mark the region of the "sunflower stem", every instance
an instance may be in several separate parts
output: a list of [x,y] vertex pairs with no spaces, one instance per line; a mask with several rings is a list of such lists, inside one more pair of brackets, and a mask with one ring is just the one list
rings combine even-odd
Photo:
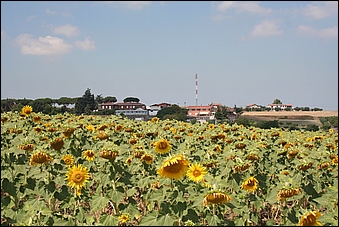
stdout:
[[171,177],[171,191],[173,191],[173,179]]

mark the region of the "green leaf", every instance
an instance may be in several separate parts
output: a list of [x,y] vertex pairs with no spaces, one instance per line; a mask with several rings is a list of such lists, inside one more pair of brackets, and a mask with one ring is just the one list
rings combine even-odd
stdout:
[[126,194],[127,192],[127,197],[129,197],[134,196],[137,191],[138,190],[134,187],[132,188],[128,190],[127,190]]
[[1,206],[4,207],[8,206],[9,205],[11,201],[10,196],[2,196],[1,199]]
[[173,226],[173,222],[174,223],[176,219],[173,215],[169,214],[168,214],[158,217],[158,221],[157,222],[159,226]]
[[123,198],[124,197],[124,193],[123,193],[119,191],[116,190],[112,192],[111,199],[113,202],[117,204],[120,203],[120,202]]
[[77,215],[77,219],[79,222],[83,222],[84,218],[86,215],[86,211],[81,207],[79,207],[79,211]]
[[143,217],[142,218],[139,224],[141,226],[157,226],[161,225],[157,222],[158,213],[157,211],[153,211],[147,214]]
[[275,221],[273,219],[269,219],[268,221],[267,219],[266,226],[274,226],[275,225]]
[[186,207],[186,202],[178,202],[177,204],[173,204],[171,207],[172,211],[173,209],[174,214],[181,217],[182,216],[184,211],[185,211],[187,206]]
[[217,226],[220,221],[221,220],[217,217],[219,216],[213,215],[212,216],[209,212],[206,216],[206,220],[207,220],[209,226]]
[[127,213],[131,216],[130,217],[138,218],[140,216],[140,212],[134,204],[129,204],[126,209],[122,210],[122,213]]
[[137,183],[138,187],[142,189],[147,188],[149,188],[147,187],[151,184],[152,180],[151,177],[147,176],[149,177],[141,178]]
[[[198,223],[199,221],[199,216],[196,211],[192,209],[188,209],[187,212],[187,213],[182,219],[183,221],[187,221],[190,220],[195,223]],[[186,210],[183,212],[186,213]]]
[[107,215],[102,222],[103,225],[106,226],[118,226],[119,222],[119,220],[117,216]]
[[271,204],[273,204],[277,202],[278,202],[277,197],[277,193],[278,195],[279,190],[278,188],[274,188],[268,192],[266,198],[267,202]]
[[4,179],[3,180],[1,185],[3,190],[8,193],[12,196],[15,197],[17,192],[16,190],[17,190],[15,185],[6,178]]
[[149,201],[163,201],[164,197],[163,192],[162,190],[155,190],[157,191],[152,191],[150,194]]
[[63,185],[61,189],[61,192],[55,192],[54,194],[55,198],[56,198],[61,201],[62,201],[69,197],[70,195],[69,191],[67,186]]
[[97,211],[101,210],[106,206],[109,201],[109,199],[105,197],[97,196],[93,196],[93,199],[90,201],[91,211]]
[[54,221],[53,226],[69,226],[69,221],[61,218],[58,218],[54,217]]

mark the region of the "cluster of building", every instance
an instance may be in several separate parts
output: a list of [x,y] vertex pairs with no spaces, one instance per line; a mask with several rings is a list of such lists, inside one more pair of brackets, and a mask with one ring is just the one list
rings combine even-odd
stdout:
[[[147,120],[151,118],[156,116],[158,111],[164,108],[172,106],[172,104],[168,103],[163,103],[155,104],[148,106],[142,103],[138,102],[107,102],[99,104],[98,111],[105,110],[115,110],[115,115],[122,115],[132,119],[141,120]],[[217,112],[218,108],[224,106],[219,103],[212,103],[207,105],[181,106],[181,108],[187,108],[188,112],[187,118],[195,119],[200,122],[212,121],[215,120],[215,113]],[[292,108],[292,104],[270,104],[265,107],[272,109],[273,110],[279,109],[283,110],[287,108]],[[227,108],[227,116],[229,120],[233,121],[241,114],[234,112],[234,108]],[[264,107],[259,105],[251,104],[245,107],[252,110],[258,108]]]
[[[142,103],[138,102],[107,102],[105,103],[99,104],[98,111],[106,109],[111,110],[115,110],[115,115],[123,115],[130,118],[138,120],[147,120],[151,118],[156,116],[158,111],[164,108],[172,106],[172,104],[168,103],[163,103],[155,104],[148,106]],[[217,103],[211,103],[211,104],[204,106],[203,105],[199,106],[183,106],[180,108],[186,108],[188,111],[188,118],[194,118],[198,121],[202,122],[206,122],[208,120],[215,120],[215,114],[218,109],[223,104]],[[233,114],[233,110],[231,107],[229,110],[231,119],[237,117]]]

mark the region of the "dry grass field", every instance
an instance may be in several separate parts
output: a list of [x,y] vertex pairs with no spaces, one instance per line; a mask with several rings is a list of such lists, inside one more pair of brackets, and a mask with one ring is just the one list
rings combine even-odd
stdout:
[[299,125],[303,125],[314,124],[320,126],[322,125],[319,119],[321,117],[325,117],[338,116],[338,111],[260,111],[262,112],[257,111],[253,111],[251,112],[244,112],[241,116],[247,117],[252,120],[255,121],[263,120],[268,121],[277,120],[281,122],[288,122],[293,123]]

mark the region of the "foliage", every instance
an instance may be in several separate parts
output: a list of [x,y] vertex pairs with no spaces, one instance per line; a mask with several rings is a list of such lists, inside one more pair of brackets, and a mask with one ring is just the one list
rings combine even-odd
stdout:
[[314,124],[309,124],[306,126],[306,130],[311,131],[318,131],[319,130],[319,126],[318,126]]
[[81,114],[85,113],[86,114],[90,114],[93,110],[97,109],[97,103],[96,103],[94,98],[94,94],[91,94],[91,89],[87,88],[87,89],[82,97],[78,98],[77,102],[75,104],[75,110],[76,114]]
[[250,119],[244,116],[241,116],[235,119],[235,123],[239,124],[237,125],[242,125],[247,127],[251,125],[252,123]]
[[224,106],[218,106],[217,110],[215,114],[215,118],[220,121],[224,121],[229,118],[227,118],[228,113],[226,107]]
[[133,97],[128,97],[124,99],[123,102],[138,102],[141,100],[139,98]]
[[[333,131],[285,131],[277,128],[265,129],[234,124],[194,124],[172,120],[135,121],[113,115],[104,117],[87,115],[77,116],[69,113],[50,115],[34,112],[26,116],[20,116],[18,112],[8,112],[1,115],[1,224],[14,226],[23,225],[41,226],[46,225],[91,225],[126,226],[147,225],[151,226],[172,225],[187,226],[248,225],[263,226],[267,225],[292,226],[298,225],[303,216],[310,211],[318,211],[322,214],[318,221],[323,225],[338,226],[338,133]],[[187,176],[178,180],[160,177],[157,172],[168,159],[181,154],[189,164],[198,163],[207,168],[207,173],[199,183],[194,182]],[[63,158],[66,154],[74,156],[74,164],[80,164],[89,170],[89,178],[79,192],[71,188],[65,179],[70,170]],[[161,140],[167,140],[171,145],[171,150],[165,154],[155,152],[154,145]],[[92,162],[82,155],[84,150],[93,150],[95,155]],[[47,154],[45,158],[35,158],[34,163],[43,163],[36,166],[31,165],[33,157],[39,151]],[[257,185],[253,187],[244,184],[249,179],[257,179]],[[172,167],[167,166],[167,171],[176,171],[177,165]],[[145,154],[152,158],[150,163],[145,162]],[[51,146],[59,140],[58,150]],[[73,179],[79,179],[77,173]],[[210,205],[206,201],[215,203]]]
[[256,121],[255,126],[263,129],[279,128],[279,122],[278,120],[274,120],[270,121],[261,120],[257,122]]
[[274,99],[273,103],[271,104],[282,104],[281,100],[279,99]]
[[188,111],[186,108],[182,108],[175,104],[174,105],[162,109],[158,111],[156,117],[157,117],[162,120],[167,119],[173,120],[173,119],[177,120],[184,121],[186,120]]

